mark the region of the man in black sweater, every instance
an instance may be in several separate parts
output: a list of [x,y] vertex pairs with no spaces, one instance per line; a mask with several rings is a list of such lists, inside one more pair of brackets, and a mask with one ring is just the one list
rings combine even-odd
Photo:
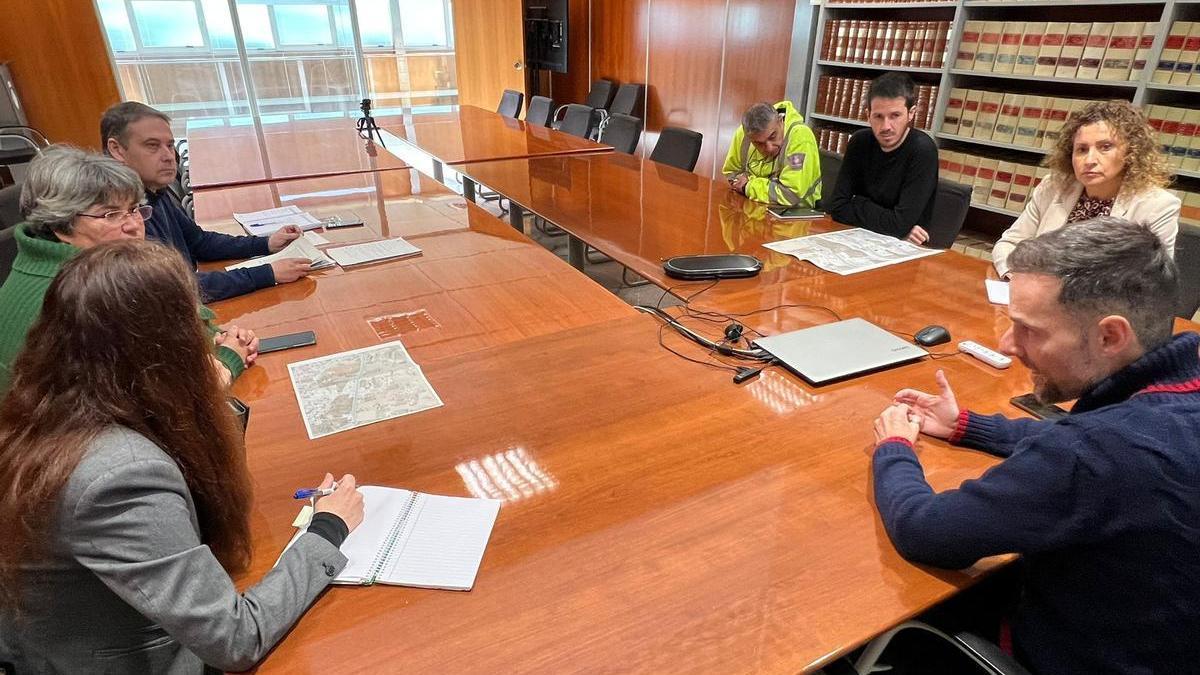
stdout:
[[[1033,672],[1043,675],[1158,673],[1196,673],[1200,658],[1200,336],[1193,332],[1172,335],[1179,280],[1169,252],[1149,229],[1116,218],[1105,217],[1075,223],[1020,243],[1011,255],[1011,328],[1000,340],[1000,350],[1022,361],[1031,371],[1035,396],[1047,403],[1077,399],[1068,416],[1055,422],[1005,418],[961,409],[943,371],[936,372],[938,393],[902,390],[874,424],[877,443],[873,458],[875,501],[887,533],[900,553],[914,562],[959,569],[998,553],[1020,553],[1025,566],[1019,604],[1011,623],[1015,656]],[[913,449],[919,432],[1004,458],[976,480],[967,480],[956,489],[934,492]],[[927,455],[957,452],[937,446],[923,449]]]
[[915,244],[924,244],[930,237],[925,227],[931,217],[938,176],[937,148],[930,136],[912,128],[915,113],[915,85],[908,75],[892,71],[871,82],[867,98],[871,128],[855,132],[849,140],[835,188],[826,203],[826,209],[836,221],[907,240]]

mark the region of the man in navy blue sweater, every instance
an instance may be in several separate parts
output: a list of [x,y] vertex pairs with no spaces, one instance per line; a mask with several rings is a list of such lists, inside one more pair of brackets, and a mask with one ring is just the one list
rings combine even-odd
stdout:
[[[908,560],[940,567],[963,568],[986,556],[1014,552],[1024,556],[1024,578],[1017,612],[1012,621],[1015,656],[1036,674],[1181,673],[1200,670],[1200,336],[1192,332],[1171,336],[1177,289],[1176,269],[1163,245],[1147,228],[1107,217],[1068,225],[1020,244],[1012,255],[1011,328],[1001,339],[1001,351],[1019,359],[1032,371],[1036,396],[1045,403],[1078,399],[1070,414],[1060,421],[1015,420],[960,410],[945,375],[937,372],[938,394],[903,389],[875,423],[874,488],[877,507],[893,544]],[[931,490],[913,448],[919,432],[1006,458],[979,478],[939,494]]]
[[[146,238],[160,241],[179,251],[194,270],[197,262],[247,258],[277,252],[302,234],[296,226],[285,226],[268,237],[232,236],[203,230],[185,212],[167,187],[175,180],[177,169],[173,135],[168,116],[146,105],[135,102],[125,102],[110,107],[101,119],[102,144],[106,153],[135,170],[142,179],[153,214],[145,223]],[[215,301],[248,293],[258,289],[296,280],[307,274],[311,263],[307,259],[294,258],[254,267],[229,271],[198,271],[197,278],[203,302]]]

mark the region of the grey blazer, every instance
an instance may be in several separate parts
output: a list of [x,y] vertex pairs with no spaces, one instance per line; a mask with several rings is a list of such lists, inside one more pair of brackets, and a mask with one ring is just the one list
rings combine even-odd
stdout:
[[345,565],[347,559],[330,543],[316,534],[304,534],[258,584],[241,594],[200,537],[194,504],[177,464],[155,444],[126,428],[114,427],[97,437],[70,478],[58,508],[57,524],[47,558],[31,566],[23,577],[24,613],[19,619],[0,611],[0,662],[12,661],[18,674],[59,672],[150,673],[191,673],[204,671],[206,665],[224,670],[246,670],[262,659]]

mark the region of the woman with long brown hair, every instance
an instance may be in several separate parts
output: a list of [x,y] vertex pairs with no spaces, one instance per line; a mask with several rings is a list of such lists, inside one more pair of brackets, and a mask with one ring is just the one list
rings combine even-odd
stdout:
[[12,387],[0,406],[0,573],[0,661],[13,661],[17,673],[97,671],[114,672],[201,672],[205,667],[246,670],[266,655],[347,562],[337,547],[363,518],[363,506],[352,475],[343,477],[332,494],[317,501],[313,523],[258,585],[239,595],[229,575],[248,565],[251,489],[239,430],[225,400],[218,370],[209,366],[212,345],[197,313],[195,280],[178,254],[157,244],[131,239],[88,248],[64,264],[48,290],[41,313],[13,367]]
[[1127,101],[1109,100],[1089,103],[1068,118],[1044,163],[1051,172],[1032,192],[1022,213],[998,241],[993,250],[993,262],[998,274],[1005,278],[1008,272],[1007,257],[1020,242],[1071,223],[1103,216],[1119,217],[1134,224],[1148,226],[1161,240],[1173,256],[1181,201],[1165,189],[1170,180],[1168,165],[1157,141],[1157,135],[1142,112]]

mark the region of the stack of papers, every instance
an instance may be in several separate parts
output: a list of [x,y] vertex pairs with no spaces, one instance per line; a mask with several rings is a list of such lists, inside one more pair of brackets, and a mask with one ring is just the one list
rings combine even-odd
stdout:
[[345,267],[373,262],[388,259],[411,256],[420,254],[421,250],[399,237],[377,241],[327,249],[326,253],[341,266]]
[[322,226],[322,222],[310,214],[293,205],[275,208],[262,211],[246,213],[234,213],[233,217],[250,235],[268,236],[287,225],[295,225],[302,230],[316,229]]
[[255,267],[262,265],[271,264],[279,260],[294,258],[305,258],[311,261],[311,270],[326,269],[335,265],[334,261],[317,248],[306,238],[301,237],[291,242],[287,247],[274,254],[255,258],[225,267],[226,271]]

